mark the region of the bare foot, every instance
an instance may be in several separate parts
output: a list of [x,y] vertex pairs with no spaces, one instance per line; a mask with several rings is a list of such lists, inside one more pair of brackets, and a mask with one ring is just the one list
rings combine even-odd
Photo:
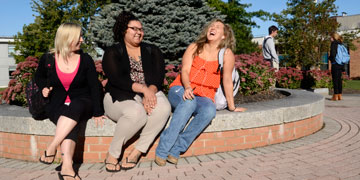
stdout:
[[[62,175],[63,175],[64,180],[80,180],[80,178],[75,172],[72,167],[64,167],[64,164],[60,173]],[[64,176],[64,175],[68,175],[69,176]]]
[[40,160],[41,161],[45,163],[49,163],[50,164],[54,161],[56,154],[57,150],[56,152],[56,147],[55,149],[50,147],[48,147],[46,151],[45,150],[43,155],[41,155]]
[[137,164],[140,156],[141,156],[142,153],[139,150],[135,149],[134,149],[126,159],[126,162],[124,163],[122,163],[121,167],[126,170],[126,169],[130,169],[134,168]]
[[105,162],[106,166],[105,166],[107,171],[120,171],[120,167],[121,168],[117,158],[114,157],[109,154],[108,154],[106,159]]

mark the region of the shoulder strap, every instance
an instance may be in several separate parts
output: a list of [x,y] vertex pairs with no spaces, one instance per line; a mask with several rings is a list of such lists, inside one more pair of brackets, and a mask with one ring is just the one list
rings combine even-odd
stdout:
[[265,45],[268,39],[272,38],[270,37],[268,37],[264,39],[263,46],[263,50],[264,48],[266,52],[269,53],[272,58],[273,58],[272,54],[268,51],[269,50],[265,48]]
[[46,64],[47,74],[47,82],[46,87],[49,87],[50,85],[50,79],[53,67],[54,67],[55,59],[55,54],[51,54],[49,53],[47,58],[46,59],[45,63],[46,62],[45,66]]
[[224,48],[220,49],[219,53],[218,54],[218,64],[219,62],[218,70],[217,71],[221,70],[223,67],[224,59],[224,55],[226,48],[225,46]]

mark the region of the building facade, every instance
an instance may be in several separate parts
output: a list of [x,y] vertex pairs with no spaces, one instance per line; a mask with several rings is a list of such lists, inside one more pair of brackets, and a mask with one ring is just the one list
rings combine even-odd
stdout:
[[[339,34],[343,34],[349,32],[355,31],[360,29],[360,14],[356,15],[351,15],[347,16],[344,12],[342,16],[338,16],[337,15],[336,20],[340,25],[340,26],[338,30]],[[351,42],[355,45],[356,49],[357,50],[350,50],[350,61],[348,67],[348,71],[350,78],[360,78],[360,34],[357,34],[358,39],[353,40],[353,42]]]
[[14,51],[15,45],[13,44],[14,40],[13,37],[0,37],[0,87],[7,87],[10,79],[12,78],[11,75],[12,72],[15,71],[16,67],[15,60],[12,55],[12,53],[15,53],[15,49]]

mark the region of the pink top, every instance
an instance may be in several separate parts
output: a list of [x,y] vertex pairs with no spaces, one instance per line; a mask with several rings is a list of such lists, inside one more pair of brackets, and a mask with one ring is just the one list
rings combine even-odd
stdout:
[[[80,58],[79,61],[75,70],[71,73],[65,73],[60,70],[55,60],[56,70],[57,74],[60,80],[66,91],[68,91],[69,88],[72,82],[78,71],[79,66],[80,62]],[[71,101],[69,96],[67,96],[65,102],[66,103],[70,103]]]

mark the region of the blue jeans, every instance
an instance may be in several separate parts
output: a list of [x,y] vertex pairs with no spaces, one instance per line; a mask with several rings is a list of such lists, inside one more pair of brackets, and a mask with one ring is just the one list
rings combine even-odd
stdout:
[[[181,152],[185,152],[199,134],[210,124],[211,120],[215,117],[216,113],[216,109],[215,105],[211,99],[206,97],[195,96],[194,100],[183,100],[184,88],[181,86],[173,86],[169,91],[168,98],[170,102],[172,107],[175,109],[169,126],[161,133],[159,145],[157,146],[156,153],[157,156],[163,159],[167,159],[168,155],[172,155],[178,159]],[[192,115],[195,116],[184,131],[184,128],[187,123]]]

